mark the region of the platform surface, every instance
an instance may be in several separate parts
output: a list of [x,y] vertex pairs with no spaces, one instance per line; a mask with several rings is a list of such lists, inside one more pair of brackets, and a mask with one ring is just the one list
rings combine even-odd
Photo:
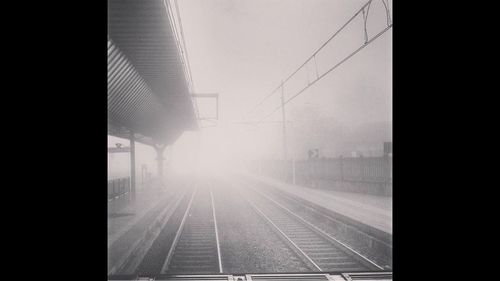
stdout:
[[128,193],[112,200],[108,200],[108,217],[107,221],[108,235],[108,249],[112,246],[114,242],[147,217],[146,215],[152,212],[158,212],[165,207],[166,202],[179,187],[180,185],[178,179],[165,179],[163,183],[157,182],[150,183],[147,187],[137,190],[134,198]]
[[181,194],[180,189],[185,185],[174,179],[165,179],[163,183],[157,182],[151,185],[147,188],[137,190],[134,197],[130,194],[126,194],[118,198],[108,201],[108,274],[112,274],[117,270],[123,266],[125,262],[129,262],[130,255],[136,255],[143,245],[149,241],[148,238],[157,233],[157,229],[168,210],[171,210],[170,206],[174,206],[174,202],[178,201],[176,198]]
[[161,201],[164,192],[159,190],[145,190],[136,192],[135,200],[132,198],[130,193],[121,196],[109,202],[108,203],[108,248],[121,236],[125,233],[140,220]]
[[296,185],[290,184],[268,177],[251,174],[244,174],[244,176],[254,180],[257,180],[294,195],[352,219],[392,235],[392,197],[387,197],[348,192],[332,191],[321,189],[317,189]]

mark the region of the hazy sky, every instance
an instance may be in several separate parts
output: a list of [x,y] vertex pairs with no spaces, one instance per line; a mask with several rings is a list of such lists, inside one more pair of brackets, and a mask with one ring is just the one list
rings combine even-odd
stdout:
[[[221,123],[242,120],[258,120],[270,112],[279,104],[279,93],[250,115],[245,114],[307,58],[357,11],[367,1],[311,0],[192,0],[186,1],[178,1],[196,92],[218,92],[220,96],[220,107]],[[287,118],[298,123],[311,119],[329,123],[334,131],[344,130],[346,140],[357,135],[369,142],[372,134],[360,132],[364,128],[376,127],[372,142],[391,139],[392,75],[392,32],[388,31],[375,41],[337,69],[311,87],[287,106]],[[316,56],[320,74],[358,47],[364,40],[362,21],[360,16]],[[285,96],[291,96],[307,84],[308,74],[310,80],[315,74],[315,65],[310,63],[305,71],[293,79],[285,88]],[[374,0],[370,12],[368,31],[375,32],[380,31],[386,23],[381,1]],[[281,112],[277,111],[269,120],[281,120]],[[278,132],[281,130],[278,123],[267,130]],[[279,142],[279,134],[274,136],[275,142]]]
[[[354,14],[366,1],[307,0],[209,0],[179,0],[179,5],[190,62],[197,92],[219,92],[221,99],[221,115],[224,120],[238,120],[273,89]],[[313,86],[299,98],[286,110],[292,112],[295,108],[308,103],[314,105],[315,109],[328,116],[353,125],[358,125],[366,121],[389,121],[391,117],[391,32],[389,31],[346,63]],[[337,40],[332,41],[317,59],[320,72],[333,64],[363,40],[361,21],[354,22],[351,29],[344,30]],[[374,1],[371,11],[373,16],[371,24],[375,29],[383,16],[380,1]],[[274,108],[279,97],[277,94],[275,99],[269,101],[269,107]],[[295,79],[298,84],[307,82],[307,75],[302,75],[303,79]],[[264,105],[260,115],[250,116],[257,118],[269,112]],[[296,88],[289,87],[285,92],[291,95]],[[310,65],[311,77],[315,65]],[[280,118],[279,112],[272,117]]]
[[[342,0],[178,0],[184,34],[196,91],[200,93],[211,93],[216,92],[220,94],[220,119],[218,128],[204,129],[198,134],[189,133],[181,137],[172,150],[173,162],[185,161],[194,150],[193,146],[202,145],[208,158],[216,158],[225,153],[233,155],[266,153],[271,157],[280,157],[282,143],[280,123],[258,127],[230,125],[233,121],[258,120],[267,114],[279,104],[279,94],[275,95],[251,115],[246,114],[265,96],[298,67],[358,10],[368,1]],[[368,143],[377,145],[392,139],[392,31],[390,30],[286,106],[287,119],[294,122],[289,128],[290,144],[299,156],[304,156],[308,148],[320,147],[324,156],[335,156],[355,149],[359,144]],[[318,55],[316,60],[320,74],[358,47],[364,41],[363,24],[360,16],[323,49]],[[285,86],[285,96],[289,98],[315,76],[315,64],[309,63],[306,69]],[[380,0],[374,0],[370,12],[368,30],[371,35],[385,27],[385,14]],[[145,158],[155,158],[152,149],[144,147]],[[269,120],[281,120],[281,111],[277,111]]]

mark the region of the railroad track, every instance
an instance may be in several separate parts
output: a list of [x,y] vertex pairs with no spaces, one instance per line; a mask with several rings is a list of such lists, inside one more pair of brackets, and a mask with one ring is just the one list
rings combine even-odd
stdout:
[[175,237],[160,273],[173,274],[199,274],[222,273],[222,267],[220,255],[220,248],[219,244],[214,202],[211,188],[201,188],[197,187],[193,192]]
[[334,272],[379,271],[384,269],[348,246],[334,238],[327,233],[305,220],[283,205],[259,191],[252,188],[249,188],[244,191],[249,195],[244,197],[256,211],[260,215],[261,215],[300,257],[310,266],[312,270]]

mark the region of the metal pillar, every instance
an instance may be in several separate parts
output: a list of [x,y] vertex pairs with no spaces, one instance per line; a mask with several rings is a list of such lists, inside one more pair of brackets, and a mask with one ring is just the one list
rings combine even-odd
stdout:
[[344,178],[343,159],[343,155],[340,155],[339,159],[339,163],[340,177],[341,184],[343,184]]
[[[294,146],[294,142],[292,140],[291,142],[291,147],[292,153],[291,151],[292,165],[292,183],[295,184],[296,184],[296,151]],[[290,127],[293,132],[294,129],[293,122],[291,122],[291,127]]]
[[147,173],[147,166],[146,164],[142,164],[141,167],[141,184],[144,184],[146,175]]
[[284,95],[284,87],[283,82],[282,80],[281,87],[281,96],[282,112],[283,142],[283,176],[285,181],[286,181],[286,177],[287,155],[287,145],[286,126],[285,106]]
[[165,145],[161,144],[155,144],[155,146],[154,147],[157,153],[157,159],[156,157],[157,163],[157,173],[160,178],[163,176],[163,165],[165,158],[163,157],[163,153],[166,147]]
[[136,176],[135,153],[135,137],[133,132],[130,132],[130,159],[131,179],[130,185],[131,189],[131,193],[134,194],[135,194],[136,190]]

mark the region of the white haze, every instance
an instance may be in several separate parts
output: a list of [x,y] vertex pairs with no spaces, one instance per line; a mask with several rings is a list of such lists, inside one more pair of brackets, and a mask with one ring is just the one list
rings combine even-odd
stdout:
[[[264,123],[258,126],[239,123],[259,120],[279,104],[279,92],[251,114],[247,114],[256,104],[307,58],[360,8],[367,1],[297,0],[254,0],[250,1],[220,0],[178,1],[196,92],[201,93],[220,93],[220,119],[217,127],[202,128],[199,132],[185,132],[166,154],[170,171],[182,171],[214,172],[236,167],[251,159],[280,159],[283,154],[282,128],[280,123]],[[299,159],[307,157],[307,149],[318,148],[322,157],[349,156],[352,151],[362,151],[366,155],[378,156],[382,153],[383,141],[392,141],[392,31],[389,31],[287,105],[288,156]],[[345,30],[318,55],[317,61],[320,74],[356,48],[364,40],[362,22],[358,20]],[[285,89],[285,96],[290,97],[314,76],[314,65],[309,64],[306,71],[299,74]],[[146,163],[150,171],[156,173],[155,153],[152,148],[138,144],[137,153],[137,168]],[[377,31],[384,23],[381,8],[374,6],[370,30]],[[127,173],[128,161],[111,161],[114,176]],[[270,117],[267,121],[281,121],[281,110]],[[211,115],[210,106],[204,106],[202,114]],[[203,121],[202,126],[210,124]],[[128,157],[124,154],[116,157]]]

